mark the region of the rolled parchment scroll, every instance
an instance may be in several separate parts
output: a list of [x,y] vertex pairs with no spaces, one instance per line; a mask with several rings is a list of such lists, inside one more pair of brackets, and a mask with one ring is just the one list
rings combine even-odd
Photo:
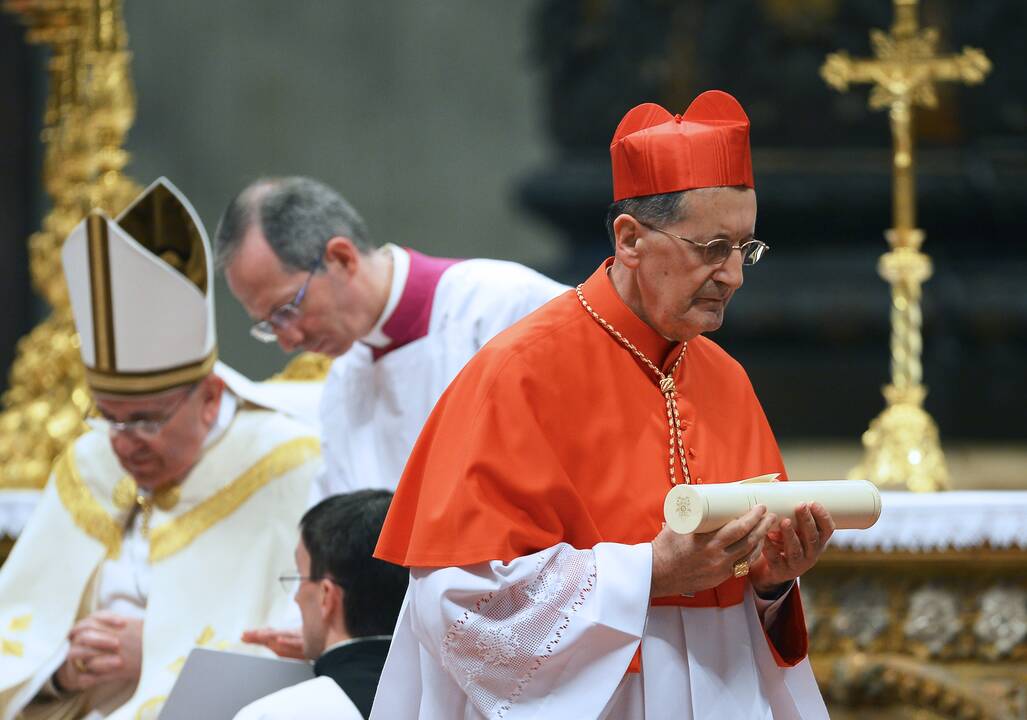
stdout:
[[667,525],[673,530],[683,534],[712,532],[744,514],[757,504],[762,504],[781,518],[794,517],[795,508],[800,504],[818,502],[829,511],[838,529],[867,529],[876,522],[881,513],[881,496],[875,485],[865,480],[841,480],[777,482],[774,474],[731,483],[700,485],[678,485],[671,489],[665,499],[664,512]]

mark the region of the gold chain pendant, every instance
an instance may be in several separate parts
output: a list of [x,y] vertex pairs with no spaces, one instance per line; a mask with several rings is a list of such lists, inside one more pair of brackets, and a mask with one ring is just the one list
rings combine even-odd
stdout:
[[583,294],[581,284],[576,289],[577,296],[583,308],[593,319],[655,374],[659,388],[665,399],[669,432],[669,476],[671,485],[677,485],[675,455],[679,459],[685,485],[692,483],[684,449],[679,411],[677,405],[677,391],[673,376],[683,360],[688,342],[683,343],[681,351],[668,373],[664,374],[658,367],[590,306]]
[[125,475],[116,484],[112,493],[112,502],[119,510],[126,511],[135,506],[139,507],[143,516],[142,532],[145,537],[149,536],[150,525],[154,506],[166,512],[172,509],[179,501],[181,497],[181,488],[178,484],[165,488],[160,489],[149,495],[140,492],[137,484],[131,476]]

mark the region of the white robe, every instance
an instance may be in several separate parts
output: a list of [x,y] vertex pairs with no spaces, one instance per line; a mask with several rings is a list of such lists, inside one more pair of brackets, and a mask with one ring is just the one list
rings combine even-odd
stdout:
[[395,490],[409,455],[427,417],[446,387],[472,356],[496,334],[566,290],[564,286],[524,266],[510,262],[472,258],[455,264],[444,272],[436,288],[427,335],[390,352],[375,361],[368,345],[359,343],[332,363],[321,401],[322,446],[326,473],[320,478],[312,503],[332,494],[367,488]]
[[234,720],[291,720],[301,718],[305,720],[364,720],[360,712],[347,695],[332,678],[321,676],[283,689],[255,701],[246,706],[236,714]]
[[[794,668],[780,668],[773,658],[750,590],[741,604],[725,608],[650,607],[652,546],[602,543],[591,550],[577,550],[564,543],[508,563],[494,562],[459,568],[411,569],[411,582],[381,679],[370,720],[414,719],[561,718],[619,720],[779,720],[828,718],[807,658]],[[641,641],[642,673],[624,673]],[[770,621],[776,606],[765,608],[765,619]]]
[[[94,431],[80,437],[56,467],[40,504],[0,572],[0,630],[9,652],[0,652],[0,719],[9,720],[33,700],[68,654],[67,633],[76,620],[105,607],[136,616],[133,608],[145,603],[141,678],[136,687],[114,682],[52,702],[31,704],[32,717],[77,717],[85,707],[112,718],[155,718],[188,652],[197,645],[219,648],[236,644],[243,629],[277,623],[292,614],[292,599],[277,586],[277,574],[292,567],[298,520],[305,506],[311,480],[319,468],[318,442],[305,427],[275,412],[242,409],[182,482],[179,502],[169,510],[154,509],[148,538],[141,537],[131,511],[113,502],[114,489],[125,473],[112,452],[108,435]],[[148,572],[138,570],[140,552],[147,556]]]

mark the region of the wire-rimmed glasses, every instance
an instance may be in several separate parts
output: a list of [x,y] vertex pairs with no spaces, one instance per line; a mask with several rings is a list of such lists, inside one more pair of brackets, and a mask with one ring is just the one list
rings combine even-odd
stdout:
[[263,343],[271,343],[277,341],[277,331],[287,328],[296,322],[301,314],[300,306],[306,293],[311,280],[320,265],[320,263],[311,269],[306,279],[292,300],[273,309],[265,319],[257,322],[250,329],[250,335],[255,339]]
[[316,579],[296,573],[283,573],[278,578],[279,583],[284,591],[290,595],[294,595],[303,581]]
[[289,573],[284,573],[278,576],[279,583],[285,592],[290,595],[294,595],[302,582],[307,581],[315,582],[324,579],[326,579],[342,588],[341,583],[328,575],[318,577],[310,576],[306,576],[294,571]]
[[162,418],[145,418],[123,421],[114,420],[102,414],[94,402],[87,411],[83,421],[92,429],[114,435],[124,433],[131,433],[141,437],[153,438],[160,434],[163,429],[174,417],[183,406],[196,388],[198,384],[193,384],[177,401],[170,410]]
[[755,238],[749,240],[738,245],[733,245],[728,239],[718,238],[706,243],[702,243],[670,232],[658,227],[639,221],[643,226],[672,238],[691,244],[701,249],[704,263],[708,265],[721,265],[728,259],[734,250],[741,250],[742,264],[746,266],[755,265],[769,249],[768,245]]

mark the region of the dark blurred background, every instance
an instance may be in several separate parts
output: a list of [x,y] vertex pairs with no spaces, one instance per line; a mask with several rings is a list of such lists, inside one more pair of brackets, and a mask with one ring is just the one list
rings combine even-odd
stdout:
[[[773,250],[749,273],[716,339],[745,365],[781,439],[856,439],[883,404],[879,389],[888,379],[888,287],[875,273],[891,214],[890,137],[886,114],[868,110],[866,85],[841,95],[827,87],[817,72],[827,53],[842,49],[867,57],[870,28],[890,28],[893,3],[883,0],[541,0],[513,3],[450,0],[444,3],[377,2],[283,3],[271,0],[127,2],[125,9],[140,110],[127,146],[134,159],[128,170],[141,184],[165,173],[195,202],[211,233],[228,198],[256,174],[312,174],[336,186],[364,213],[376,237],[442,255],[503,257],[525,262],[570,284],[582,280],[609,252],[602,221],[611,192],[607,144],[623,112],[639,102],[655,101],[678,113],[704,89],[721,88],[737,96],[750,115],[759,209],[757,233]],[[1022,0],[926,0],[920,20],[940,30],[942,52],[979,46],[995,65],[982,86],[939,85],[939,108],[917,113],[919,219],[936,272],[924,289],[924,363],[928,406],[946,441],[1027,439],[1027,247],[1027,55],[1022,38],[1027,6]],[[32,304],[25,265],[25,240],[47,209],[39,178],[38,122],[45,96],[45,59],[9,15],[0,15],[0,71],[9,101],[0,106],[4,142],[0,200],[1,273],[0,362],[9,363],[14,342],[43,311]],[[220,284],[218,306],[223,357],[258,378],[280,367],[284,356],[249,343],[245,316]]]

